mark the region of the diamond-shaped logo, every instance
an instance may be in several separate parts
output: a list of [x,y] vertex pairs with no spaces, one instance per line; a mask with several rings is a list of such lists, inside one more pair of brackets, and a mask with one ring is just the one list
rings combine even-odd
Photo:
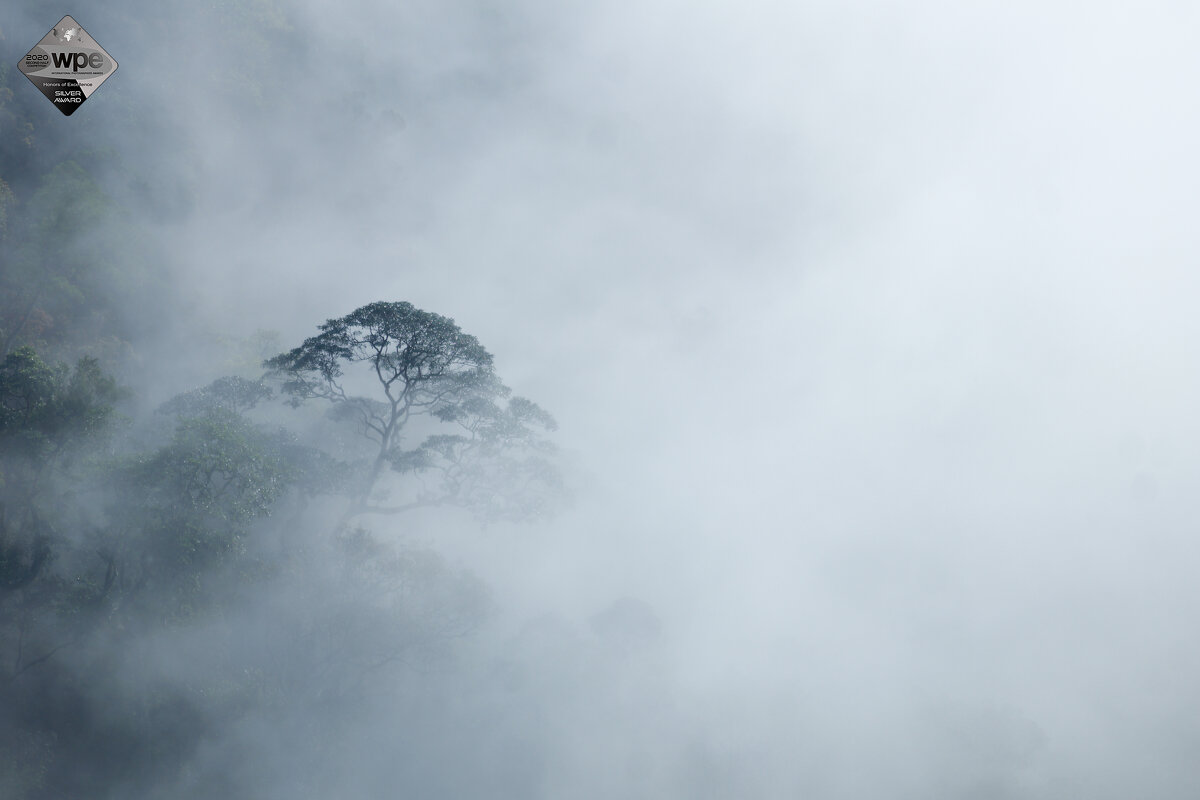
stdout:
[[65,16],[35,47],[20,60],[19,69],[62,113],[69,116],[117,69],[117,63],[71,16]]

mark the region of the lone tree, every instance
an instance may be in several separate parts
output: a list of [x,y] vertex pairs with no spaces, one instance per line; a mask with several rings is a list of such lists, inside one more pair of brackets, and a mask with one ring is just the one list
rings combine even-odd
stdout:
[[[541,434],[555,430],[554,419],[530,400],[514,396],[496,375],[491,354],[473,336],[463,333],[452,319],[418,309],[408,302],[376,302],[319,326],[320,333],[292,350],[264,362],[294,406],[313,399],[330,403],[336,417],[353,421],[377,448],[360,484],[351,493],[352,501],[343,521],[363,513],[398,513],[425,506],[450,505],[465,508],[483,519],[527,520],[548,513],[561,489],[560,474],[550,459],[554,448]],[[372,494],[387,471],[433,478],[396,505],[372,504]],[[406,449],[405,436],[413,430],[423,439]],[[360,385],[372,386],[371,396],[354,393]]]

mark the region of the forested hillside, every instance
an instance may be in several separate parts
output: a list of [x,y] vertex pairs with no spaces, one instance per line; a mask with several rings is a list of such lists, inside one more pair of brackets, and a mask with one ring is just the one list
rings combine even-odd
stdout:
[[[162,152],[186,153],[188,136],[173,130],[173,109],[143,91],[148,76],[122,73],[67,121],[12,67],[29,44],[4,31],[0,74],[0,655],[0,797],[15,800],[120,797],[329,797],[338,794],[322,784],[348,769],[341,729],[361,723],[363,708],[413,686],[383,676],[445,670],[452,646],[477,627],[489,607],[482,583],[429,550],[383,541],[372,532],[371,518],[437,507],[481,521],[538,519],[550,513],[563,495],[547,434],[555,427],[549,413],[512,393],[493,369],[491,353],[450,319],[389,297],[321,327],[314,337],[285,353],[269,351],[270,336],[240,343],[218,331],[184,330],[187,302],[176,289],[170,225],[187,217],[197,179],[186,158],[166,160]],[[269,3],[232,2],[195,11],[183,27],[210,32],[206,81],[252,121],[278,110],[260,91],[258,68],[288,45],[286,23]],[[223,342],[240,373],[214,377],[155,407],[146,401],[144,375],[168,330],[176,337]],[[114,53],[134,44],[170,49],[152,4],[122,3],[80,21]],[[245,728],[274,732],[240,763],[245,770],[288,768],[268,791],[225,757],[206,762],[205,752],[244,745]],[[181,347],[173,352],[176,373],[204,375],[212,360]],[[177,147],[144,148],[146,142],[179,134]]]
[[[0,11],[0,800],[771,800],[1189,798],[1200,796],[1200,707],[1195,487],[1200,474],[1196,211],[1200,7],[1195,4],[914,3],[465,0],[217,0],[191,4],[122,0],[52,11],[35,0],[7,0]],[[121,67],[67,117],[16,69],[20,58],[68,11]]]

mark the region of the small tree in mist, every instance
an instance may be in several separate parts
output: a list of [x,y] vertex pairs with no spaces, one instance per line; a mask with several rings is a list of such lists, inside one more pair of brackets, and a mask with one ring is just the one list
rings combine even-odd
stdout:
[[142,611],[136,597],[150,597],[154,615],[182,620],[211,605],[230,601],[229,592],[214,588],[223,584],[226,590],[237,583],[225,570],[259,579],[272,569],[247,549],[255,527],[288,504],[323,493],[341,492],[344,481],[345,466],[320,450],[300,443],[290,432],[253,422],[246,414],[274,394],[261,382],[230,376],[172,398],[160,406],[157,413],[173,420],[173,434],[154,451],[131,454],[112,466],[110,480],[109,539],[124,562],[118,588],[129,595],[123,604],[126,612]]
[[[452,319],[418,309],[408,302],[376,302],[319,326],[320,334],[265,362],[295,406],[312,399],[329,402],[336,417],[354,422],[374,447],[374,456],[353,496],[344,521],[363,513],[397,513],[425,506],[450,505],[466,508],[484,519],[529,519],[546,513],[561,486],[558,472],[549,458],[554,448],[541,435],[556,428],[553,418],[530,400],[514,396],[496,375],[491,355],[476,338],[463,332]],[[372,504],[372,496],[385,471],[431,478],[404,502],[391,505]],[[354,393],[357,386],[373,387],[371,395]],[[418,441],[406,448],[406,437],[415,430]]]

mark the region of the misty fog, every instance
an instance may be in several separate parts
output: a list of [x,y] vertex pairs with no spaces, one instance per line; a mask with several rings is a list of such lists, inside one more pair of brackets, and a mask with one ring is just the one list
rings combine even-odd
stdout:
[[[115,388],[89,378],[112,412],[88,429],[26,421],[11,382],[0,390],[0,633],[0,796],[18,798],[1062,798],[1194,797],[1198,791],[1199,550],[1188,511],[1200,468],[1196,211],[1200,12],[1177,2],[1081,9],[1070,4],[704,3],[293,2],[237,0],[201,8],[122,0],[67,9],[122,66],[73,116],[62,116],[14,68],[61,13],[24,1],[0,14],[0,206],[4,381],[77,377],[89,355]],[[382,450],[331,403],[287,391],[288,370],[269,360],[375,302],[444,316],[485,347],[503,384],[556,422],[513,440],[547,462],[545,497],[510,499],[522,454],[470,474],[499,486],[391,515],[361,509],[434,497],[427,450],[364,482],[364,466]],[[232,531],[207,562],[190,549],[170,578],[157,548],[185,525],[163,476],[230,439],[228,457],[277,474],[227,507],[208,506],[185,524]],[[498,389],[484,410],[464,402],[414,419],[395,440],[412,449],[444,423],[520,412]],[[233,409],[194,392],[227,375],[265,383],[271,396]],[[351,393],[378,392],[377,378],[360,364],[345,367]]]

